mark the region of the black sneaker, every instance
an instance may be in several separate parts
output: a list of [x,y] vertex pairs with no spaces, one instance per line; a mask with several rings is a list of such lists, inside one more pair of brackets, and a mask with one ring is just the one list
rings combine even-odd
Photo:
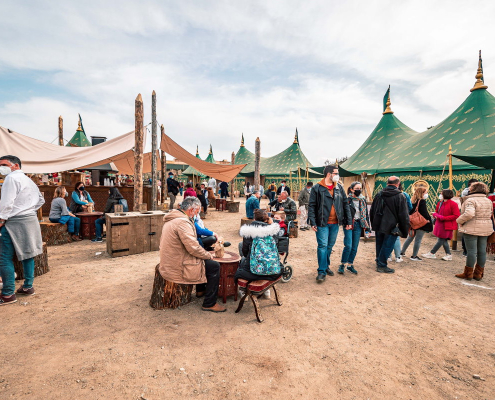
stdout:
[[411,259],[409,260],[416,261],[422,261],[422,259],[417,256],[413,256],[409,258]]
[[323,283],[325,279],[325,275],[321,274],[318,274],[318,276],[316,278],[317,283]]
[[224,241],[224,247],[230,247],[231,245],[231,243],[226,241],[225,243]]
[[384,273],[394,273],[395,271],[395,270],[388,267],[377,267],[376,270],[377,272]]
[[327,275],[332,276],[334,276],[334,272],[329,268],[328,267],[326,271]]
[[341,264],[338,269],[338,273],[340,274],[344,274],[345,270],[345,268],[344,264]]
[[21,286],[16,292],[16,294],[30,296],[35,294],[35,292],[34,287],[29,288],[25,288]]
[[349,265],[348,267],[347,265],[347,270],[351,272],[352,273],[357,275],[358,273],[356,269],[355,269],[353,265]]
[[90,240],[93,242],[97,243],[101,243],[103,242],[102,238],[98,238],[97,236],[97,238]]
[[13,296],[7,297],[0,295],[0,306],[12,304],[16,302],[17,302],[16,295],[14,294]]

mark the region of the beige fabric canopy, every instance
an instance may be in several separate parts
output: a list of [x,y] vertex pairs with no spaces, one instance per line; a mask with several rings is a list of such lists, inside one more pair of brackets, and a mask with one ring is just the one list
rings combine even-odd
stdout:
[[206,175],[222,181],[232,181],[247,164],[233,165],[226,165],[209,163],[198,158],[185,150],[164,133],[162,132],[160,149],[176,158],[188,164],[198,171]]
[[131,150],[134,146],[135,138],[134,131],[125,134],[92,147],[68,147],[55,145],[14,132],[0,126],[0,156],[7,155],[13,155],[18,157],[22,163],[22,170],[27,173],[50,173],[71,170],[80,168],[86,165],[100,165],[106,163],[110,157],[125,153]]
[[[103,164],[114,163],[116,167],[120,174],[134,175],[135,164],[134,157],[134,150],[129,150],[124,153],[102,160],[96,163],[91,164],[80,167],[82,169],[94,167]],[[143,154],[143,173],[150,173],[152,170],[152,152]],[[157,151],[157,170],[161,170],[161,162],[160,158],[159,151]]]

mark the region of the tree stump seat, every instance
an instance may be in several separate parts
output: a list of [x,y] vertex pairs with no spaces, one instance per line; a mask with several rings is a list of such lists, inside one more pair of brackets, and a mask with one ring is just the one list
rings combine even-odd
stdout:
[[58,223],[46,222],[40,222],[41,233],[43,242],[46,242],[47,246],[58,245],[66,244],[71,242],[70,234],[67,230],[67,225]]
[[179,284],[166,281],[161,275],[159,271],[159,263],[155,270],[155,276],[151,298],[149,303],[152,308],[159,310],[168,308],[171,309],[175,309],[191,302],[191,294],[194,285],[188,284]]
[[[48,272],[49,272],[48,258],[47,251],[47,243],[43,242],[43,253],[39,255],[34,258],[35,265],[34,274],[35,277],[40,276]],[[24,280],[24,272],[23,265],[22,261],[19,261],[16,254],[14,254],[14,268],[17,275],[16,280]]]
[[246,217],[242,217],[241,220],[241,227],[246,224],[251,224],[249,223],[253,222],[253,219],[248,218]]
[[250,298],[253,304],[255,311],[256,317],[259,323],[263,322],[264,320],[261,314],[260,307],[257,299],[263,295],[268,289],[273,288],[276,302],[280,307],[282,304],[280,296],[275,286],[282,278],[282,275],[279,278],[273,281],[265,280],[261,280],[253,281],[248,284],[248,281],[243,279],[238,279],[238,288],[245,288],[245,293],[241,299],[238,307],[235,313],[239,313],[243,307],[245,299],[248,297]]
[[240,202],[232,201],[227,201],[227,208],[228,212],[234,213],[238,213],[239,211]]

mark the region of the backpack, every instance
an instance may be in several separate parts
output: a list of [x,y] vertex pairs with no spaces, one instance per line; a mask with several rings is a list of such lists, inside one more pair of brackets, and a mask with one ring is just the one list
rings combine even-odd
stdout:
[[262,275],[272,275],[281,273],[281,268],[277,246],[273,237],[268,235],[267,237],[257,237],[253,239],[250,258],[250,270],[253,274]]

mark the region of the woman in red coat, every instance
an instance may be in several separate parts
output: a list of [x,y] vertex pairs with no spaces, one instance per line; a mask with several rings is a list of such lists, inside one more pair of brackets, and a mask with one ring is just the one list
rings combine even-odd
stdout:
[[436,259],[436,253],[442,245],[446,254],[441,260],[451,261],[452,257],[449,245],[448,240],[452,239],[453,231],[458,229],[456,220],[460,215],[459,207],[457,203],[451,200],[454,196],[453,190],[444,189],[439,197],[441,201],[437,204],[435,213],[433,213],[433,217],[436,218],[433,234],[438,238],[437,242],[429,253],[423,254],[424,258]]

